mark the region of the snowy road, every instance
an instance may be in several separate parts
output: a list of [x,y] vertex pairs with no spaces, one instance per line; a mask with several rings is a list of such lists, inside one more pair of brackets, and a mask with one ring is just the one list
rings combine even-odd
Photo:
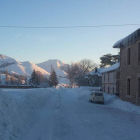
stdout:
[[38,111],[38,116],[36,120],[26,130],[21,136],[18,140],[119,140],[138,140],[140,136],[140,115],[135,113],[125,112],[118,109],[109,108],[108,105],[93,104],[88,102],[88,99],[90,91],[82,91],[78,89],[63,89],[59,90],[55,90],[51,97],[47,100],[45,105]]

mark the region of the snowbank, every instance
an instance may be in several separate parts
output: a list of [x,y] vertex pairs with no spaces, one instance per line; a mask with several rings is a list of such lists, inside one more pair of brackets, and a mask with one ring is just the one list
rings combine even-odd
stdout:
[[120,98],[114,95],[112,95],[105,93],[104,92],[105,104],[105,105],[110,107],[113,108],[119,109],[123,111],[129,112],[136,113],[140,114],[140,107],[129,102],[123,101],[119,99]]
[[12,90],[6,90],[4,91],[0,89],[0,140],[9,140],[13,139],[13,140],[21,134],[29,124],[30,126],[34,120],[32,118],[38,119],[34,117],[33,117],[42,106],[46,104],[46,101],[50,98],[52,94],[55,89],[49,89],[49,87],[46,91],[46,89],[39,89],[17,90],[16,89]]
[[[133,104],[129,102],[123,101],[118,97],[114,95],[109,95],[111,94],[104,93],[105,105],[103,106],[107,107],[117,109],[128,112],[140,114],[140,107],[137,105]],[[69,91],[71,94],[72,92],[76,94],[75,97],[77,97],[83,100],[85,100],[82,102],[85,102],[86,99],[86,102],[88,102],[90,94],[93,90],[98,90],[101,88],[97,87],[83,87],[85,86],[78,88],[73,88],[72,90],[70,89],[66,90]]]

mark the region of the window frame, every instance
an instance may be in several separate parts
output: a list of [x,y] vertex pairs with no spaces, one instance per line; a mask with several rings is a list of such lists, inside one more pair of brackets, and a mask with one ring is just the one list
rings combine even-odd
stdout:
[[138,91],[138,96],[140,99],[140,77],[138,77],[138,83],[137,81]]
[[127,78],[127,95],[130,96],[131,94],[131,79],[129,78]]
[[130,46],[127,50],[127,65],[129,66],[131,63],[131,51]]

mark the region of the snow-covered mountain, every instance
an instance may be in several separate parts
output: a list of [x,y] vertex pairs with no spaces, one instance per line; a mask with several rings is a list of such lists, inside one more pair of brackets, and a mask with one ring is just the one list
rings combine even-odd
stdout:
[[0,65],[1,67],[6,66],[13,64],[16,64],[21,63],[15,59],[12,58],[5,55],[0,54]]
[[61,67],[59,66],[64,66],[65,64],[65,63],[57,59],[50,59],[50,60],[37,64],[39,66],[46,67],[44,68],[51,66],[52,65],[57,68]]
[[20,62],[10,57],[4,55],[0,55],[0,70],[3,71],[3,70],[6,71],[6,69],[7,69],[9,73],[13,73],[22,75],[26,75],[30,76],[33,70],[36,69],[34,70],[39,71],[43,74],[46,75],[50,75],[48,72],[34,64],[34,63],[28,61],[26,62]]
[[59,60],[55,59],[53,59],[37,64],[36,65],[42,68],[46,71],[50,73],[51,73],[51,70],[55,70],[55,71],[57,75],[58,76],[62,77],[66,77],[67,75],[68,74],[64,71],[60,69],[60,67],[66,65],[65,63]]
[[61,61],[56,59],[52,60],[49,60],[42,63],[36,64],[33,63],[29,61],[24,62],[20,62],[13,58],[3,55],[0,54],[0,71],[6,71],[6,69],[7,69],[9,73],[13,73],[21,75],[25,75],[30,76],[33,70],[39,71],[43,74],[47,76],[48,75],[50,75],[52,69],[55,70],[56,73],[58,77],[66,77],[67,75],[67,73],[60,69],[61,66],[65,66],[66,65],[65,63]]

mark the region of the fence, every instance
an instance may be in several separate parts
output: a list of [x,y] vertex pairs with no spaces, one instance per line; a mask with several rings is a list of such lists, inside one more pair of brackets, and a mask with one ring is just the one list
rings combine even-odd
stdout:
[[25,89],[36,88],[40,88],[36,86],[25,86],[27,85],[23,86],[25,85],[20,86],[19,84],[19,86],[15,85],[0,85],[0,88],[4,88],[15,89]]

